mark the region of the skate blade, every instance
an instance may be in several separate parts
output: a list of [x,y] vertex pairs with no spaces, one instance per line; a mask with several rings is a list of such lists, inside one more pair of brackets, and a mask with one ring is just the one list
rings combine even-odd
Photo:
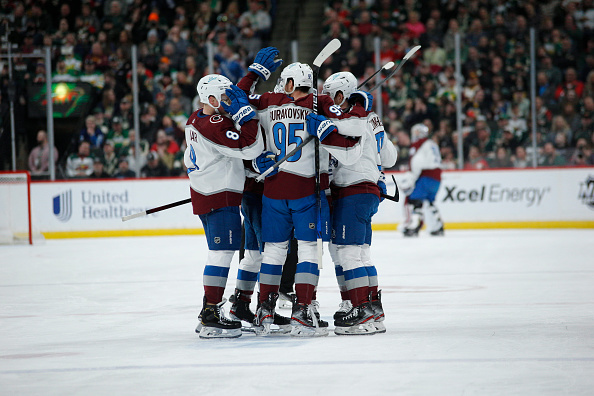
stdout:
[[254,325],[253,327],[254,331],[257,336],[265,336],[270,335],[271,331],[271,324],[269,323],[264,323],[260,326],[259,326]]
[[376,328],[373,323],[366,323],[348,327],[335,327],[334,332],[338,335],[372,335],[376,333]]
[[226,338],[236,338],[241,337],[242,333],[241,329],[221,329],[212,327],[208,327],[202,326],[198,336],[202,339]]
[[301,325],[297,326],[294,326],[289,334],[293,337],[321,337],[328,336],[329,333],[328,328],[315,328],[307,327]]
[[386,328],[382,321],[375,321],[373,324],[376,330],[376,333],[386,333]]

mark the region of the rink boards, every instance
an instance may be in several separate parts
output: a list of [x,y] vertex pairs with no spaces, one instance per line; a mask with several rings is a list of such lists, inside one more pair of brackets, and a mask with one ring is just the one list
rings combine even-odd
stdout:
[[[594,228],[594,167],[582,168],[557,168],[518,170],[450,171],[443,173],[442,183],[435,202],[441,213],[447,229],[480,228]],[[46,238],[63,238],[109,236],[198,234],[203,232],[199,218],[192,214],[191,205],[187,204],[126,222],[121,221],[122,216],[185,199],[189,197],[189,184],[187,178],[168,178],[164,179],[129,179],[125,180],[34,182],[31,187],[33,220],[34,228],[43,233]],[[403,221],[403,195],[399,203],[383,200],[378,213],[374,217],[374,230],[393,230]],[[388,173],[388,194],[394,194],[394,186]],[[398,183],[404,173],[393,173]]]

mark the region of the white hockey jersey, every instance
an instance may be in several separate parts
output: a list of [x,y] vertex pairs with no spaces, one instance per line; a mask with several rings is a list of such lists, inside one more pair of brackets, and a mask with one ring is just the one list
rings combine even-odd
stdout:
[[[362,154],[360,159],[354,164],[343,164],[339,162],[334,164],[332,184],[339,188],[354,186],[364,183],[369,183],[372,190],[369,192],[379,193],[375,186],[379,178],[382,167],[390,167],[395,164],[397,157],[397,153],[396,149],[389,139],[385,139],[385,132],[384,127],[378,115],[373,112],[366,112],[362,106],[357,104],[348,112],[353,116],[365,121],[365,127],[358,132],[362,135]],[[349,193],[345,191],[341,191],[341,195],[349,195],[357,193],[366,192],[360,189],[366,186],[359,186],[361,187]]]
[[205,115],[201,109],[192,114],[188,120],[185,129],[187,147],[184,156],[184,161],[187,168],[190,181],[192,202],[195,214],[203,214],[215,209],[228,206],[236,206],[240,204],[245,180],[245,172],[243,160],[252,160],[262,153],[264,145],[262,136],[259,132],[258,121],[254,119],[247,121],[239,130],[229,117],[218,114],[212,115]]
[[419,140],[412,144],[409,153],[411,157],[410,162],[410,172],[414,181],[416,181],[419,177],[424,176],[432,178],[436,180],[441,180],[441,157],[439,147],[432,139],[425,138]]

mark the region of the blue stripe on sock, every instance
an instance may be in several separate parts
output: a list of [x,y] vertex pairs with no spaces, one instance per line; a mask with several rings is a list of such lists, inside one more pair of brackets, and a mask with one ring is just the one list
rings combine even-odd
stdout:
[[204,269],[204,275],[209,276],[215,276],[227,278],[229,272],[229,268],[225,267],[221,267],[215,266],[206,265]]
[[274,265],[263,263],[262,263],[260,271],[262,273],[270,275],[282,275],[282,265]]
[[375,266],[367,266],[365,267],[367,272],[368,276],[377,276],[377,271]]
[[257,279],[258,273],[243,270],[239,269],[238,272],[237,278],[238,280],[249,281],[256,281]]
[[308,273],[312,274],[320,276],[319,275],[319,271],[318,266],[316,263],[306,262],[300,262],[299,264],[298,262],[296,269],[296,273]]
[[340,265],[335,265],[335,270],[336,276],[343,276],[344,274],[343,267]]
[[351,280],[356,278],[367,277],[368,273],[365,267],[361,267],[350,270],[344,271],[344,277],[345,281]]

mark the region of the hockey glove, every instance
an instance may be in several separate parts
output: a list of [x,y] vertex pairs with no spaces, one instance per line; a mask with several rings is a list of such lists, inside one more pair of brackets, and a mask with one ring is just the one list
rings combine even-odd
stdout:
[[[273,153],[269,151],[265,151],[252,161],[252,165],[255,171],[262,174],[271,167],[275,164],[276,157]],[[271,172],[267,177],[274,175],[278,172],[278,167]]]
[[328,135],[337,129],[334,123],[333,123],[325,117],[321,115],[310,113],[306,117],[307,132],[311,135],[317,137],[321,141]]
[[231,85],[225,92],[231,102],[230,106],[221,100],[221,105],[225,111],[231,114],[233,121],[242,125],[257,115],[250,105],[247,96],[244,91],[235,85]]
[[[385,183],[385,175],[382,171],[378,180],[377,184],[380,189],[381,193],[387,195],[387,187]],[[384,199],[384,198],[380,196],[380,201],[381,203]]]
[[403,193],[407,196],[411,195],[415,187],[416,181],[412,173],[410,172],[406,172],[401,180],[398,184],[398,186],[402,192]]
[[349,98],[349,103],[353,104],[357,102],[361,103],[365,109],[368,112],[372,110],[373,100],[373,95],[368,92],[362,90],[358,90],[354,92],[353,92]]
[[252,71],[256,73],[261,78],[267,80],[274,71],[282,64],[283,60],[274,58],[280,53],[275,47],[267,47],[260,50],[256,55],[253,63],[248,67],[248,71]]

